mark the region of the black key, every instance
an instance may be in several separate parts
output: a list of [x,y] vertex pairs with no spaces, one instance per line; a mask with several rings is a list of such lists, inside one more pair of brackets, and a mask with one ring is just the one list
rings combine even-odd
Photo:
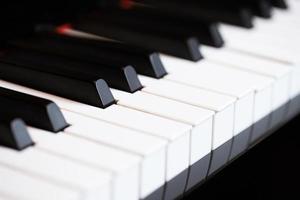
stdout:
[[171,37],[174,35],[178,37],[189,38],[196,37],[200,43],[201,43],[217,47],[221,47],[224,42],[218,30],[216,23],[204,22],[200,20],[186,19],[170,16],[163,14],[156,13],[144,11],[142,12],[138,10],[126,10],[126,11],[114,9],[115,10],[102,10],[98,13],[101,15],[101,19],[112,24],[117,24],[121,26],[125,26],[134,29],[149,31],[154,31],[154,34],[158,35],[162,33]]
[[93,62],[99,64],[104,64],[108,66],[120,66],[130,64],[132,64],[137,72],[144,75],[156,78],[160,78],[166,75],[167,73],[161,61],[158,53],[142,49],[137,47],[115,42],[74,37],[67,36],[56,34],[44,34],[39,37],[36,37],[24,40],[13,41],[9,44],[19,47],[26,48],[48,53],[79,59],[86,62]]
[[271,0],[271,4],[276,7],[279,8],[283,9],[287,9],[288,7],[288,5],[286,1],[284,0]]
[[[142,86],[133,67],[124,65],[116,67],[80,62],[79,60],[71,59],[59,56],[52,54],[48,54],[30,50],[26,49],[11,49],[6,52],[4,56],[0,57],[0,61],[8,63],[14,64],[25,67],[35,70],[41,71],[52,74],[57,74],[61,76],[67,77],[79,80],[87,81],[92,84],[94,84],[95,80],[102,79],[106,81],[110,87],[126,91],[132,93],[142,88]],[[103,83],[100,85],[104,85]]]
[[270,18],[272,15],[272,6],[270,1],[268,0],[247,0],[243,1],[235,0],[236,1],[239,3],[242,3],[242,5],[248,6],[253,12],[256,15],[260,17],[266,18]]
[[41,98],[29,95],[15,91],[0,87],[0,105],[1,115],[2,115],[8,118],[13,118],[18,117],[23,119],[27,124],[35,127],[53,132],[58,132],[62,130],[68,126],[67,122],[65,120],[63,115],[58,107],[54,102]]
[[250,9],[239,5],[231,3],[227,1],[216,1],[212,0],[208,1],[188,0],[183,1],[179,0],[174,0],[170,1],[164,0],[130,0],[124,5],[123,0],[119,0],[120,4],[124,9],[131,10],[139,10],[142,12],[157,12],[167,14],[171,16],[179,17],[183,17],[189,19],[194,19],[207,21],[214,22],[222,22],[249,28],[253,27],[253,17],[252,13]]
[[199,50],[199,42],[196,37],[187,38],[180,35],[173,34],[171,35],[159,31],[159,27],[147,27],[146,29],[142,29],[146,27],[136,27],[129,24],[113,23],[107,18],[103,19],[101,14],[96,14],[85,18],[73,24],[74,29],[93,34],[99,36],[105,37],[123,42],[143,48],[150,50],[162,52],[168,54],[182,58],[195,61],[201,60],[202,56]]
[[[260,17],[269,18],[271,17],[271,13],[272,7],[270,1],[271,0],[242,0],[244,1],[238,0],[230,0],[224,1],[224,3],[223,4],[218,0],[203,1],[193,0],[186,0],[189,2],[200,2],[199,5],[210,5],[217,6],[217,4],[223,5],[225,4],[230,7],[237,7],[240,9],[249,9],[253,12],[252,13]],[[227,9],[229,8],[224,7]]]
[[27,130],[25,123],[20,119],[15,119],[17,118],[11,119],[7,119],[3,120],[1,115],[0,120],[0,146],[4,146],[15,150],[19,150],[19,151],[31,146],[35,144],[34,143],[31,138]]
[[87,76],[76,79],[77,78],[66,77],[59,74],[53,74],[28,68],[21,64],[13,64],[8,62],[6,63],[0,61],[0,78],[5,80],[29,87],[46,92],[50,93],[67,98],[84,103],[103,108],[107,107],[115,102],[115,101],[108,86],[104,80],[100,79],[96,79],[93,77],[87,77]]

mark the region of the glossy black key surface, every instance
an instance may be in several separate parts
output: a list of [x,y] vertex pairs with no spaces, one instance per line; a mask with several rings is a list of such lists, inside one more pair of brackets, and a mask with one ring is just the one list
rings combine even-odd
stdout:
[[68,126],[68,125],[63,115],[57,105],[53,102],[46,99],[41,98],[26,94],[4,88],[0,87],[0,105],[1,115],[2,115],[8,118],[13,118],[18,117],[23,119],[27,124],[35,127],[53,132],[58,132],[62,130]]
[[25,123],[20,119],[15,118],[9,119],[2,119],[3,116],[1,114],[0,119],[0,146],[4,146],[15,150],[22,150],[33,145],[34,145],[34,143],[28,133]]
[[144,75],[156,78],[160,78],[167,74],[167,73],[163,65],[157,52],[150,51],[133,46],[116,42],[74,37],[58,34],[46,34],[44,33],[38,37],[34,37],[24,40],[16,40],[9,43],[14,46],[31,49],[43,52],[51,53],[71,58],[75,58],[85,62],[91,62],[99,64],[104,64],[108,66],[121,66],[129,64],[132,64],[137,72]]
[[279,8],[283,9],[287,9],[288,7],[288,5],[286,1],[284,0],[270,0],[272,5]]
[[272,5],[270,1],[271,0],[243,0],[245,1],[234,0],[238,3],[242,3],[241,4],[248,7],[252,10],[254,14],[260,17],[266,18],[270,18],[272,15]]
[[113,23],[107,18],[103,19],[101,14],[96,14],[85,18],[73,24],[74,29],[93,34],[98,36],[105,37],[123,42],[153,51],[157,51],[175,56],[186,59],[196,61],[200,60],[202,56],[199,50],[199,40],[195,37],[191,37],[187,38],[180,35],[174,34],[170,35],[163,32],[159,31],[159,27],[148,27],[144,29],[146,27],[137,27],[130,24]]
[[253,17],[252,13],[250,9],[244,6],[240,6],[239,4],[234,4],[229,1],[210,0],[210,1],[187,0],[183,1],[179,0],[174,0],[170,1],[164,0],[127,0],[125,5],[124,0],[119,0],[120,4],[124,9],[129,10],[139,10],[142,12],[157,12],[167,14],[171,16],[179,17],[183,17],[189,19],[194,19],[207,21],[214,22],[222,22],[249,28],[253,26]]
[[66,58],[52,54],[42,53],[37,51],[33,51],[26,49],[11,49],[5,53],[5,55],[0,58],[0,61],[20,65],[34,70],[43,71],[47,73],[56,74],[66,77],[82,80],[88,81],[93,83],[95,80],[102,79],[106,81],[110,87],[126,91],[132,93],[142,88],[141,84],[134,69],[130,66],[123,65],[118,67],[108,66],[90,63],[82,62],[79,60]]
[[96,79],[93,77],[76,78],[66,77],[62,75],[53,73],[48,73],[44,71],[40,71],[33,69],[27,67],[21,64],[14,64],[7,62],[0,61],[0,78],[8,81],[39,90],[50,93],[67,98],[84,103],[98,107],[105,108],[109,106],[115,102],[115,101],[109,88],[105,81],[101,79]]
[[144,11],[142,12],[138,10],[125,10],[116,9],[112,10],[104,10],[98,11],[100,17],[101,15],[101,20],[114,24],[118,24],[122,26],[126,26],[133,29],[137,29],[147,31],[155,30],[154,34],[158,35],[163,34],[167,35],[170,37],[175,36],[185,38],[191,38],[196,37],[200,43],[217,47],[221,47],[224,42],[218,30],[217,24],[212,22],[205,22],[201,20],[197,20],[180,18],[163,14],[156,13]]

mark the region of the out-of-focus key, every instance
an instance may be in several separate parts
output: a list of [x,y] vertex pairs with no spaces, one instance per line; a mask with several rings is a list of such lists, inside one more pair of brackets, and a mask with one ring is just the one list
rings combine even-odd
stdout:
[[0,193],[8,196],[13,199],[32,200],[40,200],[42,199],[47,200],[51,200],[55,199],[60,200],[82,200],[80,192],[59,186],[49,182],[34,178],[27,174],[25,174],[6,165],[0,164],[0,179],[1,177],[0,186]]
[[[58,186],[63,187],[69,188],[71,190],[77,191],[81,194],[82,198],[87,200],[100,199],[107,200],[111,199],[111,193],[113,192],[111,189],[111,173],[87,167],[78,163],[49,154],[41,151],[37,148],[32,148],[25,150],[21,152],[16,152],[9,149],[4,148],[0,148],[0,165],[4,164],[13,168],[13,169],[21,171],[33,177],[38,177],[38,178],[52,183]],[[49,195],[48,193],[44,193],[45,196]]]

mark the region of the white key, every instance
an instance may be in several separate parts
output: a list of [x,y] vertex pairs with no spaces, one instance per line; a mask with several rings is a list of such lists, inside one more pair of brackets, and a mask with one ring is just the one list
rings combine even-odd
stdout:
[[156,137],[150,135],[125,128],[116,126],[102,121],[67,111],[63,111],[64,117],[72,125],[64,130],[67,134],[80,137],[92,141],[107,144],[113,147],[138,155],[142,157],[141,170],[141,193],[140,198],[145,198],[146,197],[164,184],[165,180],[166,158],[166,150],[167,140]]
[[[233,40],[237,38],[241,39],[243,38],[247,38],[247,42],[252,41],[256,41],[256,43],[271,45],[274,47],[286,47],[284,51],[300,48],[295,44],[299,43],[299,39],[297,37],[300,31],[300,29],[295,28],[294,24],[289,24],[285,21],[279,22],[275,20],[273,23],[269,23],[269,21],[263,20],[258,20],[259,25],[258,23],[254,29],[249,30],[244,30],[233,26],[225,25],[221,25],[221,31],[224,35],[225,38],[229,39],[233,39]],[[290,53],[295,55],[292,51]]]
[[222,34],[227,43],[226,44],[227,47],[236,50],[240,51],[244,53],[270,59],[276,61],[284,63],[289,64],[297,63],[298,58],[294,56],[296,55],[290,52],[292,51],[284,51],[280,48],[274,48],[274,45],[269,45],[265,42],[263,42],[255,40],[251,40],[251,36],[248,40],[247,36],[237,36],[237,34],[229,33],[226,34],[226,32],[222,30]]
[[59,200],[83,200],[83,199],[78,191],[71,190],[60,186],[57,186],[51,183],[34,178],[17,170],[13,169],[10,167],[0,164],[0,193],[10,197],[13,199],[32,200],[54,200],[52,199]]
[[[100,199],[107,200],[111,199],[111,174],[107,172],[86,167],[86,166],[64,159],[39,151],[33,147],[34,148],[28,148],[20,152],[16,151],[6,148],[0,148],[0,163],[5,164],[25,173],[27,173],[32,176],[40,179],[49,181],[58,186],[68,188],[71,190],[78,191],[84,199],[89,200],[87,199],[93,200]],[[48,196],[48,193],[43,194]]]
[[139,195],[139,170],[141,158],[140,156],[136,156],[110,147],[81,139],[64,133],[60,133],[55,135],[53,133],[30,127],[28,129],[32,138],[36,143],[35,147],[62,157],[71,159],[81,163],[84,163],[91,167],[98,169],[106,170],[113,173],[113,199],[138,199]]
[[287,12],[280,12],[270,20],[257,20],[255,24],[255,28],[248,30],[242,30],[237,28],[233,26],[223,25],[221,27],[221,31],[224,38],[228,41],[227,45],[228,47],[240,50],[244,52],[250,53],[255,55],[267,57],[276,60],[288,63],[292,63],[299,62],[297,52],[299,51],[299,47],[300,41],[298,35],[300,34],[300,30],[299,21],[295,23],[294,19],[300,19],[294,16],[291,11]]
[[251,72],[265,76],[270,77],[274,79],[273,101],[273,110],[278,108],[287,102],[292,94],[290,94],[291,90],[292,69],[290,66],[280,63],[254,57],[239,53],[239,52],[224,48],[222,51],[212,49],[212,48],[207,47],[203,48],[204,54],[208,59],[225,66],[231,67]]
[[[118,104],[135,109],[150,113],[164,117],[174,120],[192,125],[194,128],[191,133],[191,135],[186,135],[185,140],[186,146],[190,146],[190,141],[205,141],[210,144],[212,140],[212,119],[214,112],[208,110],[164,98],[142,92],[136,92],[132,94],[117,90],[112,90],[114,96],[118,100]],[[181,166],[181,170],[186,169],[189,165],[194,163],[202,158],[202,155],[206,155],[210,152],[211,148],[206,148],[210,145],[200,146],[199,144],[194,147],[192,142],[190,151],[181,152],[178,156],[182,156],[181,163],[177,163],[176,165]],[[172,173],[173,176],[181,172],[179,169],[176,172],[175,169]]]
[[[282,17],[278,17],[270,22],[273,22],[269,24],[269,20],[257,20],[255,28],[249,31],[239,29],[235,27],[226,25],[221,25],[221,31],[224,37],[228,42],[227,46],[233,48],[237,48],[246,52],[250,52],[255,55],[266,56],[278,60],[291,63],[297,61],[299,62],[298,55],[300,41],[298,37],[300,33],[300,26],[296,26],[300,23],[291,23],[291,18]],[[243,39],[247,37],[247,40]],[[257,51],[253,51],[256,49]]]
[[261,77],[257,76],[252,76],[247,73],[243,73],[237,70],[232,70],[203,61],[196,63],[163,55],[161,57],[163,62],[169,73],[165,78],[165,79],[188,85],[193,87],[205,89],[234,97],[238,99],[235,106],[235,119],[240,121],[235,121],[234,134],[237,135],[244,130],[251,126],[253,122],[254,91],[257,86],[257,82],[262,82]]
[[[182,165],[174,164],[172,163],[182,163],[182,160],[187,160],[187,154],[182,152],[189,152],[190,145],[186,142],[192,129],[192,126],[157,116],[124,107],[123,106],[113,105],[105,109],[101,109],[52,95],[28,88],[1,80],[1,86],[29,94],[49,99],[57,103],[59,107],[63,108],[63,110],[69,110],[83,115],[102,120],[122,126],[127,127],[153,135],[162,138],[166,139],[169,141],[167,149],[167,168],[166,181],[172,179],[175,175],[186,167],[185,162],[183,162],[184,168]],[[206,148],[205,152],[199,152],[199,156],[208,152],[211,148],[211,142],[206,142],[212,138],[208,138],[204,140],[197,140],[197,136],[194,141],[201,141],[201,148]],[[199,136],[206,136],[206,133]],[[184,158],[180,157],[184,155]]]
[[[286,34],[297,36],[297,32],[299,33],[300,29],[299,20],[299,16],[297,13],[299,12],[299,8],[294,7],[292,6],[289,10],[288,12],[283,11],[279,10],[275,10],[274,16],[273,16],[271,20],[256,20],[255,23],[255,28],[252,32],[256,34],[267,33],[272,33],[269,38],[268,40],[273,38],[275,36],[282,36]],[[291,38],[280,38],[283,40],[277,42],[280,42],[286,40],[291,40]],[[297,37],[293,39],[297,40]]]
[[[299,34],[293,35],[288,33],[294,33],[293,26],[285,30],[289,31],[287,33],[277,34],[286,29],[281,27],[287,23],[279,23],[276,28],[276,31],[270,30],[262,30],[263,27],[268,27],[268,24],[267,24],[254,30],[250,33],[241,31],[236,29],[232,27],[224,26],[223,29],[225,33],[227,32],[228,37],[228,41],[242,40],[242,38],[247,38],[247,43],[251,43],[253,45],[259,45],[263,44],[264,48],[260,48],[260,52],[252,49],[247,45],[242,45],[237,48],[233,47],[229,44],[219,53],[223,53],[224,49],[232,51],[239,54],[243,54],[248,57],[257,57],[256,59],[263,63],[268,62],[268,67],[272,63],[275,69],[267,71],[277,78],[278,78],[278,74],[276,68],[281,67],[282,68],[286,68],[288,67],[293,68],[291,73],[292,75],[292,83],[291,96],[292,98],[300,94],[300,62],[298,54],[299,50],[300,40],[297,40]],[[280,60],[281,56],[286,53],[290,56],[290,58],[286,57]],[[227,58],[227,62],[233,62],[236,60],[228,59]],[[251,64],[253,61],[244,63],[247,65],[247,63]],[[270,61],[262,61],[267,58]],[[273,51],[278,51],[278,53],[273,53]],[[265,69],[269,69],[267,66]],[[255,37],[250,37],[250,35],[253,36]],[[218,55],[216,59],[218,59]],[[259,71],[261,72],[261,68]]]
[[[292,99],[300,95],[300,62],[298,54],[299,50],[300,41],[298,37],[300,29],[295,29],[295,25],[288,25],[288,28],[284,28],[288,20],[283,21],[281,20],[274,20],[271,27],[269,23],[262,23],[264,20],[259,20],[259,26],[252,31],[247,32],[245,31],[241,31],[235,28],[227,26],[223,26],[223,31],[227,37],[228,42],[226,49],[238,54],[248,57],[253,57],[253,59],[260,60],[260,64],[268,62],[267,66],[270,66],[271,62],[274,69],[269,71],[269,75],[276,78],[278,81],[280,73],[275,69],[281,66],[283,72],[288,66],[290,69],[289,97]],[[288,81],[287,76],[283,77],[281,73],[281,78],[286,80],[280,80],[276,85],[277,97],[283,99],[281,84]],[[287,116],[293,116],[295,107],[293,105],[297,102],[293,102],[289,107]],[[238,59],[227,59],[226,62],[234,62]],[[253,62],[253,61],[243,62],[244,64],[250,63],[248,69]],[[271,123],[276,125],[276,120]],[[218,53],[226,52],[224,50]],[[256,69],[252,65],[252,69]],[[279,101],[277,104],[283,103]],[[242,39],[247,37],[247,40]],[[218,60],[218,55],[217,58],[213,57]],[[262,63],[261,60],[265,60]],[[260,68],[259,72],[261,72]]]
[[163,79],[158,80],[143,76],[139,77],[144,87],[142,91],[152,94],[168,98],[177,101],[185,103],[214,111],[216,114],[214,115],[213,150],[217,148],[229,140],[233,137],[234,111],[234,103],[237,99],[232,97],[201,89],[191,87]]
[[5,194],[1,194],[0,192],[0,200],[19,200],[17,198],[13,198],[12,196]]

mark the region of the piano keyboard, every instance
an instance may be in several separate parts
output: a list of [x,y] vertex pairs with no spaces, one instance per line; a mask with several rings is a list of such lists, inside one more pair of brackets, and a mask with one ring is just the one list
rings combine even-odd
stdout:
[[[123,10],[115,14],[115,18],[110,18],[111,14],[103,12],[103,25],[99,16],[89,16],[71,25],[64,25],[56,28],[46,25],[40,27],[42,31],[27,39],[10,40],[0,56],[0,158],[0,200],[97,200],[169,200],[179,198],[192,189],[198,187],[244,153],[273,132],[300,112],[300,69],[299,65],[300,0],[288,0],[289,10],[273,9],[273,17],[267,20],[270,14],[260,7],[252,7],[251,1],[245,1],[244,7],[252,9],[254,14],[265,18],[255,18],[253,29],[244,29],[235,25],[249,27],[247,11],[242,21],[235,17],[237,11],[228,9],[228,18],[221,18],[222,14],[192,16],[197,14],[196,8],[189,13],[181,12],[189,17],[200,18],[204,21],[198,30],[190,24],[182,24],[165,19],[161,21],[149,19],[156,5],[158,14],[168,4],[172,15],[182,2],[175,2],[138,0],[134,1],[122,1]],[[220,26],[212,28],[206,34],[204,28],[212,21],[221,21]],[[285,1],[260,1],[278,7],[285,7]],[[140,16],[140,10],[146,13],[144,20],[132,20],[132,16]],[[171,27],[158,27],[163,23]],[[199,33],[199,37],[189,37]]]

